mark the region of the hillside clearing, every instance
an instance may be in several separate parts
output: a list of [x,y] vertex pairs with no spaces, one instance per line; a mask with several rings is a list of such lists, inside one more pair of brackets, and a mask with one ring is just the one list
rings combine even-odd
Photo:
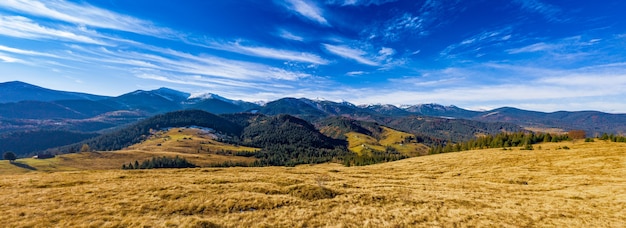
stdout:
[[337,164],[307,165],[294,167],[230,168],[219,169],[213,168],[146,170],[67,171],[50,173],[36,172],[2,175],[0,182],[0,218],[7,227],[94,227],[141,226],[164,227],[172,226],[197,227],[223,226],[254,227],[331,226],[336,227],[431,226],[543,226],[566,227],[620,227],[626,224],[626,144],[600,141],[591,143],[569,142],[536,145],[533,151],[490,149],[419,157],[363,167],[344,167]]
[[389,146],[402,154],[411,157],[413,157],[427,154],[429,149],[426,145],[414,142],[414,135],[396,130],[386,127],[382,127],[382,131],[379,139],[361,133],[353,132],[346,133],[345,135],[348,142],[348,147],[350,151],[360,156],[367,155],[371,155],[372,150],[385,151]]

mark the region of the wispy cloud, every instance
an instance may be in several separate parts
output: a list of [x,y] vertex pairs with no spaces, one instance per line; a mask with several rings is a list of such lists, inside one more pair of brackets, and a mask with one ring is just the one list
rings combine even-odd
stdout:
[[621,42],[617,39],[612,38],[602,39],[598,39],[591,35],[583,35],[554,39],[545,39],[539,42],[528,44],[524,46],[510,48],[502,51],[511,55],[508,57],[513,59],[522,57],[533,56],[531,59],[525,58],[536,63],[540,62],[543,65],[557,65],[568,68],[584,65],[607,64],[605,63],[617,62],[626,60],[624,57],[614,51],[622,48]]
[[375,61],[365,57],[368,53],[362,50],[356,49],[355,49],[345,46],[334,45],[328,44],[322,44],[323,47],[329,52],[344,58],[351,59],[358,62],[362,64],[373,66],[378,66],[381,64]]
[[[565,70],[556,68],[526,67],[513,65],[495,64],[482,64],[468,68],[452,68],[441,70],[429,70],[418,76],[390,79],[390,85],[377,88],[380,93],[361,96],[353,100],[358,103],[373,103],[384,101],[395,104],[413,104],[434,102],[445,104],[454,104],[463,107],[477,107],[485,104],[533,108],[544,111],[571,110],[587,110],[592,109],[609,111],[623,109],[626,105],[620,103],[620,98],[626,95],[622,88],[626,88],[626,71],[624,67],[626,63],[601,65]],[[508,75],[512,77],[504,81],[490,81],[476,82],[477,78],[471,76],[480,71],[480,78],[496,78],[500,75]],[[607,103],[602,106],[597,106],[600,98]],[[607,104],[619,105],[612,107]]]
[[309,53],[277,49],[273,48],[265,47],[260,47],[246,46],[242,45],[238,42],[223,43],[213,42],[206,47],[215,49],[238,53],[251,56],[267,58],[300,62],[322,65],[328,64],[328,61],[324,59],[317,55]]
[[523,47],[519,48],[511,49],[508,50],[508,53],[511,54],[527,53],[544,51],[557,49],[555,48],[558,48],[554,45],[547,44],[543,42],[540,42]]
[[233,60],[206,54],[194,55],[170,49],[148,46],[144,46],[141,52],[130,51],[101,48],[95,48],[73,45],[71,47],[73,51],[67,54],[74,59],[88,63],[96,63],[123,70],[130,68],[133,69],[147,69],[184,75],[196,75],[233,80],[244,80],[255,82],[270,80],[281,81],[295,81],[312,76],[308,74],[296,71],[291,71],[264,64],[243,61]]
[[278,36],[283,38],[285,39],[297,41],[304,41],[304,38],[300,36],[294,34],[286,30],[282,29],[281,28],[278,32]]
[[36,56],[40,56],[49,57],[58,58],[59,56],[52,54],[39,52],[35,51],[19,49],[0,45],[0,51],[9,52],[23,55]]
[[0,34],[2,35],[21,38],[32,39],[43,39],[62,40],[85,43],[103,45],[107,45],[107,43],[92,38],[87,36],[77,34],[72,32],[67,29],[63,30],[46,27],[39,24],[27,18],[20,16],[8,16],[0,15]]
[[41,1],[35,0],[4,0],[0,2],[0,8],[3,8],[34,16],[43,17],[65,22],[92,27],[110,29],[164,38],[170,38],[179,36],[180,35],[168,28],[160,27],[153,24],[153,23],[92,6],[87,4],[79,4],[62,0]]
[[313,3],[307,0],[284,0],[283,5],[285,7],[291,11],[296,13],[301,16],[307,19],[315,22],[322,25],[329,26],[330,24],[323,15],[323,10]]
[[441,26],[445,25],[454,20],[455,11],[459,10],[457,6],[458,2],[454,1],[439,1],[427,0],[421,4],[416,4],[417,9],[411,9],[402,13],[392,11],[387,20],[376,22],[361,32],[367,39],[374,40],[378,39],[387,42],[398,42],[401,38],[412,37],[426,37],[430,34],[432,30]]
[[24,62],[23,60],[8,56],[4,55],[3,56],[1,52],[0,55],[0,59],[2,62],[11,63],[17,63]]
[[561,22],[566,21],[566,19],[562,18],[561,14],[562,10],[555,6],[547,3],[545,3],[540,0],[515,0],[515,2],[521,6],[521,8],[529,12],[536,13],[544,16],[548,21]]
[[376,5],[380,5],[392,2],[395,2],[399,0],[326,0],[326,4],[332,5],[353,6],[365,6]]
[[461,42],[452,44],[447,47],[439,54],[444,57],[452,58],[463,55],[470,55],[470,57],[475,57],[483,49],[488,47],[502,45],[500,44],[511,42],[510,40],[512,36],[513,28],[510,26],[506,26],[508,27],[498,28],[491,30],[481,32],[463,40]]
[[352,72],[347,72],[346,75],[351,76],[356,76],[366,74],[366,72],[362,71],[350,71]]

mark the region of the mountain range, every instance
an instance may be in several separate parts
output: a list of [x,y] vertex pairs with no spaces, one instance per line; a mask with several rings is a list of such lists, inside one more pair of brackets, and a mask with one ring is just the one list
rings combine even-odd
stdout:
[[36,120],[63,119],[87,121],[94,118],[100,120],[112,115],[118,115],[120,111],[134,112],[134,116],[148,117],[156,114],[185,109],[199,109],[216,114],[246,112],[256,112],[269,115],[290,114],[310,121],[331,116],[347,116],[358,119],[369,120],[376,120],[387,117],[404,117],[413,115],[473,120],[487,122],[504,122],[532,128],[553,128],[565,130],[582,129],[590,134],[603,133],[626,133],[626,114],[612,114],[595,111],[584,111],[570,112],[562,111],[549,113],[523,110],[511,107],[504,107],[487,111],[472,111],[453,106],[445,106],[437,104],[422,104],[399,107],[387,104],[369,105],[356,105],[346,102],[336,102],[303,98],[284,98],[269,102],[263,105],[239,100],[232,100],[212,93],[191,95],[191,94],[166,88],[161,88],[149,91],[139,90],[115,97],[103,96],[81,93],[52,90],[18,81],[0,83],[0,119],[7,120],[23,119]]
[[361,121],[372,122],[416,135],[426,142],[468,140],[478,135],[509,131],[517,131],[528,129],[536,131],[565,132],[572,130],[584,130],[589,137],[603,133],[622,134],[626,131],[626,114],[612,114],[595,111],[559,112],[548,113],[505,107],[487,111],[472,111],[453,106],[445,106],[437,104],[422,104],[399,107],[387,104],[367,105],[357,105],[347,102],[338,102],[300,98],[284,98],[261,104],[225,98],[211,93],[193,95],[167,88],[161,88],[147,91],[139,90],[114,97],[53,90],[17,81],[0,83],[0,135],[18,132],[47,131],[58,131],[102,134],[145,118],[178,110],[200,110],[215,114],[248,113],[272,116],[285,114],[299,118],[318,126],[329,118],[341,117]]

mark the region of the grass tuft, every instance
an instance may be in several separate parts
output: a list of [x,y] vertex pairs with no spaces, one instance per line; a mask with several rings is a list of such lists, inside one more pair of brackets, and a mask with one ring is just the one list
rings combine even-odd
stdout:
[[340,194],[339,193],[328,188],[322,186],[316,185],[298,185],[293,187],[289,188],[287,192],[291,195],[302,199],[309,200],[314,200],[331,199]]

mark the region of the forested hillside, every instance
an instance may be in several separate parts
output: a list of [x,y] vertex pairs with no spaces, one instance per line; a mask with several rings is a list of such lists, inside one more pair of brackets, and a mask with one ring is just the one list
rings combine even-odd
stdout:
[[64,151],[77,151],[83,143],[89,145],[91,149],[108,151],[111,150],[117,150],[140,142],[150,135],[150,131],[165,128],[174,127],[197,126],[211,128],[217,131],[228,135],[235,136],[239,135],[242,131],[242,127],[216,115],[204,111],[196,110],[186,110],[184,111],[179,111],[158,115],[148,119],[140,121],[128,127],[123,128],[67,147],[61,148]]
[[25,156],[32,155],[36,152],[45,150],[52,147],[58,147],[82,141],[86,139],[92,138],[98,135],[94,133],[85,133],[54,130],[44,130],[40,131],[31,131],[17,132],[0,135],[0,150],[5,151],[11,151],[15,153],[20,157]]
[[345,141],[333,139],[322,134],[312,125],[304,120],[288,115],[278,115],[269,117],[251,124],[245,128],[241,137],[244,145],[253,146],[263,148],[255,156],[260,159],[260,165],[286,165],[290,166],[298,164],[326,162],[345,154],[346,150],[346,145]]

